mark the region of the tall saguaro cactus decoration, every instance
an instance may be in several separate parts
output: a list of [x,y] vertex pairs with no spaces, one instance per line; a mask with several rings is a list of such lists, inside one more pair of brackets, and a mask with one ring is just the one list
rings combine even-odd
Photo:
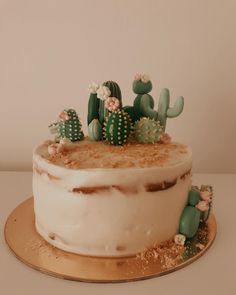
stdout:
[[133,90],[137,95],[134,102],[134,107],[137,121],[141,117],[148,117],[155,120],[159,121],[164,131],[165,131],[167,118],[173,118],[179,116],[183,110],[184,104],[184,98],[181,96],[177,98],[175,103],[173,107],[170,107],[170,94],[167,88],[162,89],[160,96],[160,99],[158,105],[158,111],[154,110],[154,101],[152,97],[148,92],[150,92],[152,88],[151,81],[147,79],[134,80],[133,85]]
[[87,120],[88,126],[93,120],[94,119],[98,119],[99,117],[99,108],[100,100],[97,96],[97,93],[98,85],[97,85],[94,83],[93,83],[89,85],[90,95],[88,105],[88,109]]

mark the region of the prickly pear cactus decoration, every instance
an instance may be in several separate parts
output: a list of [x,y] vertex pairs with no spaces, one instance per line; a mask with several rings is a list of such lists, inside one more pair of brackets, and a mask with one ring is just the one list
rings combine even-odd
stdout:
[[158,141],[159,137],[162,133],[162,128],[159,122],[149,118],[144,117],[134,123],[134,136],[136,140],[140,143],[154,143]]
[[99,121],[97,120],[99,119],[93,119],[89,125],[88,128],[88,132],[89,138],[93,141],[98,141],[102,140],[102,127]]
[[[120,102],[120,108],[122,108],[122,98],[121,91],[119,86],[116,82],[112,81],[107,81],[103,83],[102,87],[105,87],[104,92],[105,96],[104,98],[104,94],[101,98],[99,108],[99,121],[103,126],[106,119],[109,115],[109,111],[108,110],[105,106],[105,99],[109,97],[113,97],[117,98]],[[106,98],[106,96],[106,87],[109,91]]]
[[81,129],[82,126],[75,110],[71,109],[65,109],[64,111],[60,113],[59,117],[59,121],[50,125],[49,127],[51,132],[52,133],[56,134],[56,140],[65,139],[65,138],[70,140],[71,141],[76,141],[84,139],[84,135]]
[[107,121],[105,125],[105,136],[109,143],[113,145],[123,145],[127,140],[129,136],[131,128],[131,121],[130,117],[127,113],[122,110],[118,110],[110,114]]
[[158,109],[156,112],[154,109],[154,101],[152,97],[149,93],[152,88],[152,84],[150,80],[142,78],[145,75],[136,75],[135,79],[133,83],[133,90],[137,95],[134,101],[134,106],[136,118],[138,121],[142,117],[148,117],[152,119],[158,120],[163,128],[163,131],[165,131],[167,118],[173,118],[178,116],[182,113],[184,105],[184,98],[181,96],[177,98],[175,103],[173,107],[170,107],[170,95],[169,91],[166,87],[161,91],[160,98],[158,105]]

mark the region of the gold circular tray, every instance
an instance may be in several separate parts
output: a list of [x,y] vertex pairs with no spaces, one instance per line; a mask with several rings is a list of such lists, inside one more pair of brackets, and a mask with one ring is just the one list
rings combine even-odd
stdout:
[[[203,238],[198,232],[194,240],[188,242],[188,246],[182,254],[183,259],[173,265],[167,265],[163,261],[162,257],[158,258],[150,252],[145,255],[139,255],[135,257],[113,258],[103,258],[83,256],[67,252],[54,247],[45,241],[36,231],[34,224],[33,198],[29,198],[15,208],[8,218],[5,227],[5,239],[9,247],[17,258],[29,266],[41,272],[60,278],[71,280],[90,282],[125,282],[146,279],[163,275],[177,270],[188,265],[200,257],[207,251],[214,241],[216,233],[216,221],[214,215],[211,215],[204,230],[205,234]],[[204,244],[204,247],[197,246]],[[198,242],[202,240],[203,244]]]

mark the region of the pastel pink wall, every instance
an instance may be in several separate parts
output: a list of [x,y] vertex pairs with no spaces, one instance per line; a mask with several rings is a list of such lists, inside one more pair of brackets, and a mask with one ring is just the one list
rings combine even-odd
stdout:
[[184,95],[186,103],[184,113],[178,118],[168,120],[167,128],[174,140],[184,142],[192,146],[194,153],[194,166],[196,172],[236,172],[236,54],[236,1],[202,0],[195,1],[183,0],[173,1],[105,0],[67,1],[51,0],[10,0],[0,1],[0,132],[1,136],[0,155],[0,170],[31,170],[31,150],[37,144],[49,136],[47,125],[56,119],[58,113],[65,107],[73,107],[78,110],[86,130],[86,119],[88,95],[87,90],[88,84],[93,81],[99,83],[110,78],[117,81],[122,89],[125,104],[129,104],[134,98],[131,88],[132,79],[136,72],[144,72],[151,76],[154,86],[152,93],[157,100],[161,87],[170,87],[172,102],[179,95]]

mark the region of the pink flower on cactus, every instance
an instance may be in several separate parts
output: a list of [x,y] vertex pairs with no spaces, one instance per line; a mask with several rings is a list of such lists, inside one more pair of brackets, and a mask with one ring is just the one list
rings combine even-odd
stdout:
[[150,79],[148,75],[144,74],[136,74],[134,78],[134,80],[139,81],[143,81],[141,82],[146,83],[150,81]]
[[212,198],[212,194],[208,191],[207,190],[205,191],[201,191],[200,193],[201,199],[208,202],[208,203],[211,202]]
[[134,78],[134,80],[138,80],[137,81],[141,80],[142,75],[137,73]]
[[52,144],[48,146],[48,151],[49,155],[55,155],[64,151],[64,147],[63,144],[62,144],[54,143],[56,144]]
[[105,101],[105,106],[109,111],[113,112],[119,109],[120,105],[120,101],[115,97],[108,97]]
[[59,119],[62,121],[66,121],[69,120],[69,116],[66,111],[62,111],[59,115]]
[[160,135],[159,140],[161,143],[167,144],[171,143],[171,138],[169,134],[165,133],[164,133]]
[[195,207],[199,210],[203,212],[210,210],[209,209],[209,203],[206,201],[199,201],[197,205]]

